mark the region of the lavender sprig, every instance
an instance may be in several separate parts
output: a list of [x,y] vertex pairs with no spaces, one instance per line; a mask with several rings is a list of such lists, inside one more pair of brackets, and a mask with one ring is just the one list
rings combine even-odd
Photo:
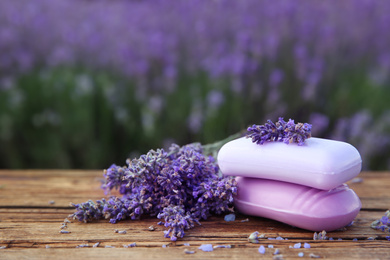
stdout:
[[233,177],[224,177],[219,174],[219,168],[215,161],[214,157],[204,155],[201,144],[195,143],[181,147],[177,145],[172,145],[167,152],[162,149],[156,151],[152,150],[136,159],[127,160],[127,165],[122,167],[114,165],[104,171],[105,180],[102,187],[106,194],[113,189],[118,189],[122,197],[113,196],[95,202],[91,201],[79,204],[73,204],[77,211],[69,217],[85,222],[103,218],[110,219],[111,224],[124,219],[138,219],[143,215],[157,216],[157,218],[165,220],[162,224],[169,229],[164,232],[164,236],[174,241],[184,236],[186,230],[194,227],[195,223],[200,224],[199,219],[206,219],[213,213],[233,212],[233,196],[237,193],[236,182]]
[[311,137],[311,131],[312,125],[307,123],[299,123],[295,124],[291,118],[288,122],[284,121],[281,116],[276,123],[269,120],[263,125],[253,125],[247,128],[248,132],[246,136],[247,138],[251,138],[254,143],[262,145],[266,142],[271,141],[282,141],[287,144],[295,142],[299,145],[303,145],[305,140]]

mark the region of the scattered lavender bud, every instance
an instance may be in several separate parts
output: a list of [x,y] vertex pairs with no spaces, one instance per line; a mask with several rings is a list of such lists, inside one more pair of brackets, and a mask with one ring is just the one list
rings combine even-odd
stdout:
[[274,248],[274,246],[270,244],[269,246],[268,244],[268,248]]
[[325,235],[327,234],[325,230],[322,230],[324,231],[318,233],[317,235],[316,231],[313,236],[313,240],[326,240],[328,237]]
[[297,249],[300,248],[301,248],[301,243],[297,243],[295,244],[294,244],[293,248]]
[[304,255],[304,253],[303,252],[299,252],[298,255],[299,257],[303,257]]
[[363,181],[363,179],[359,177],[355,177],[357,178],[353,178],[351,181],[351,183],[362,183]]
[[224,220],[228,222],[235,221],[235,217],[236,217],[234,213],[226,215],[225,214]]
[[107,245],[106,244],[105,248],[115,248],[115,246]]
[[359,239],[355,238],[351,241],[359,241],[357,240]]
[[390,236],[386,236],[385,238],[389,241],[390,241]]
[[123,245],[123,247],[128,248],[136,247],[137,246],[135,242],[132,243],[127,245]]
[[367,240],[376,240],[376,237],[368,237]]
[[168,245],[164,244],[163,243],[162,248],[166,248],[167,246]]
[[154,231],[156,228],[152,225],[148,227],[149,232],[150,231]]
[[381,219],[376,220],[371,224],[371,228],[375,229],[380,230],[383,232],[389,232],[390,230],[390,210],[387,210],[384,215],[384,216],[381,217]]
[[216,245],[212,247],[215,249],[218,248],[230,248],[233,246],[229,245]]
[[342,241],[343,239],[342,238],[338,238],[338,241]]
[[349,227],[353,225],[354,223],[354,221],[350,221],[352,222],[347,225],[344,227]]
[[71,223],[71,221],[67,218],[65,218],[64,221],[64,223]]
[[128,232],[126,230],[122,230],[115,233],[122,234],[126,234]]
[[89,247],[89,245],[87,244],[79,244],[81,245],[77,245],[76,248],[80,248]]
[[249,218],[246,218],[246,219],[239,221],[242,222],[248,222],[249,220]]
[[258,239],[259,232],[258,231],[254,231],[256,232],[251,233],[248,238],[248,241],[251,243],[257,243],[259,242]]
[[100,244],[100,242],[95,243],[92,247],[94,248],[97,248]]
[[304,243],[304,246],[302,247],[307,248],[311,248],[311,245],[308,243]]
[[266,251],[264,246],[262,245],[261,245],[258,250],[260,254],[265,254],[265,250]]
[[333,241],[334,239],[332,236],[330,239],[329,237],[329,241]]
[[70,231],[64,230],[60,230],[59,233],[64,234],[68,234],[72,232]]
[[190,244],[189,243],[185,243],[182,245],[186,246],[190,246]]
[[309,258],[320,258],[322,257],[313,253],[312,252],[309,256],[311,257]]
[[8,247],[6,246],[0,246],[0,249],[6,249]]
[[276,237],[276,240],[284,240],[284,238],[280,236]]
[[194,254],[195,252],[196,251],[192,251],[190,250],[186,249],[185,248],[184,253],[189,254]]
[[67,224],[66,223],[62,223],[61,227],[60,228],[62,229],[67,228]]
[[46,245],[45,248],[48,249],[50,248],[50,245]]
[[48,203],[51,205],[55,204],[55,201],[54,200],[50,200]]
[[205,252],[209,252],[213,251],[213,247],[212,244],[203,244],[197,249],[199,249]]
[[276,240],[276,238],[270,237],[268,237],[268,240]]
[[277,255],[280,254],[280,249],[277,248],[277,250],[276,248],[274,252],[273,255]]

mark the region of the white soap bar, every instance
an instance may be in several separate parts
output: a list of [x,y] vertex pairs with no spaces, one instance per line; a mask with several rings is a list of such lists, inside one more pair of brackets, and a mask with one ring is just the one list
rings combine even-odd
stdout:
[[288,144],[281,142],[267,142],[262,145],[256,144],[249,138],[244,137],[229,142],[222,147],[218,154],[218,163],[222,173],[226,175],[269,179],[289,182],[325,190],[332,189],[357,176],[361,170],[361,158],[357,149],[348,143],[337,141],[312,137],[306,140],[304,145],[300,146],[294,143]]

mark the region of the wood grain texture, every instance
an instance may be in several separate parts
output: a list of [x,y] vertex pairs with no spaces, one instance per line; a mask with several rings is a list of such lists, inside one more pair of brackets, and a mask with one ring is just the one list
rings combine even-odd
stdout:
[[[238,215],[235,222],[225,222],[222,216],[213,216],[206,221],[202,221],[202,225],[189,230],[184,238],[174,243],[162,236],[163,227],[156,225],[158,219],[148,217],[137,221],[126,220],[113,225],[104,220],[88,223],[73,222],[68,224],[69,234],[59,234],[60,227],[65,218],[74,211],[69,202],[78,203],[91,199],[95,200],[105,197],[100,187],[103,171],[36,170],[20,171],[0,170],[0,246],[7,248],[0,249],[0,259],[105,259],[114,257],[140,259],[218,259],[222,258],[241,259],[272,259],[274,250],[278,247],[284,259],[296,259],[310,258],[310,253],[328,259],[390,259],[390,242],[384,237],[389,234],[370,229],[371,222],[381,217],[390,206],[390,172],[364,172],[359,175],[363,181],[359,183],[349,183],[361,199],[363,207],[353,225],[341,231],[328,232],[328,236],[336,240],[314,241],[312,232],[292,227],[269,219]],[[229,245],[233,248],[217,248],[212,252],[204,252],[198,249],[201,244]],[[254,230],[266,235],[258,244],[248,243],[247,238]],[[311,249],[294,249],[290,247],[299,242],[311,244]],[[266,246],[266,253],[263,255],[258,252],[259,245]],[[269,240],[278,236],[288,238],[288,240]],[[125,248],[122,246],[136,242],[136,247]],[[126,234],[114,233],[115,229],[126,230]],[[147,230],[150,225],[157,227],[155,231]],[[185,250],[195,251],[195,254],[186,254]],[[86,244],[90,247],[79,248],[75,247]],[[96,248],[91,247],[98,242],[101,244]],[[299,251],[304,253],[303,258],[298,256]],[[267,248],[268,245],[273,245],[275,249]],[[190,246],[183,245],[188,242]],[[250,221],[240,222],[246,219]]]

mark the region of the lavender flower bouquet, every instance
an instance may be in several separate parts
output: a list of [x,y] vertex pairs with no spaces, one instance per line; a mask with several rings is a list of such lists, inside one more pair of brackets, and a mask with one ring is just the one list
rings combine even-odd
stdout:
[[173,241],[184,236],[186,230],[195,226],[202,219],[207,219],[211,213],[219,214],[226,211],[233,212],[233,197],[236,193],[236,183],[233,177],[222,177],[219,173],[219,169],[213,157],[204,155],[202,147],[198,142],[181,147],[174,144],[166,152],[162,149],[152,150],[136,159],[126,161],[127,165],[122,167],[114,165],[104,171],[105,180],[102,187],[108,195],[112,189],[118,189],[122,197],[113,196],[95,202],[89,201],[79,204],[72,204],[77,210],[69,217],[86,222],[101,218],[109,219],[112,224],[124,219],[138,219],[143,215],[155,216],[163,221],[158,222],[167,228],[163,235]]

